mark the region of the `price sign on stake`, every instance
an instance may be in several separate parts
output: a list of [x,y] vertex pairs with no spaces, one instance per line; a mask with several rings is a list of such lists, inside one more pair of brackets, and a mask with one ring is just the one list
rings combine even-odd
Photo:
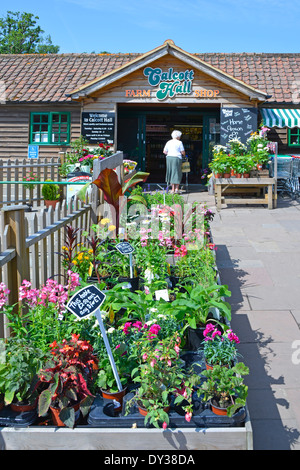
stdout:
[[122,242],[121,242],[116,245],[116,249],[122,254],[125,255],[129,255],[130,271],[130,277],[133,278],[133,271],[132,254],[134,251],[134,249],[132,245],[128,242],[124,242],[126,241]]
[[107,336],[105,328],[101,316],[100,307],[104,301],[106,296],[103,292],[94,285],[90,285],[81,289],[75,294],[72,297],[69,301],[67,305],[68,310],[79,318],[80,320],[87,317],[92,314],[96,316],[109,358],[110,362],[119,391],[123,390],[122,389],[122,385],[118,373]]

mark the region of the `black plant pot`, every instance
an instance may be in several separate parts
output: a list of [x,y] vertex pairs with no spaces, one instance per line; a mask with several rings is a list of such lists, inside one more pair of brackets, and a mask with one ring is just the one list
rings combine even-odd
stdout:
[[195,329],[194,329],[190,327],[187,328],[187,344],[186,346],[188,350],[192,351],[196,351],[202,347],[202,343],[204,339],[204,335],[203,335],[205,328],[205,326],[201,327],[199,327]]
[[139,288],[139,277],[133,277],[133,278],[121,276],[118,278],[118,282],[121,283],[130,283],[131,285],[131,286],[130,290],[133,292],[137,291]]

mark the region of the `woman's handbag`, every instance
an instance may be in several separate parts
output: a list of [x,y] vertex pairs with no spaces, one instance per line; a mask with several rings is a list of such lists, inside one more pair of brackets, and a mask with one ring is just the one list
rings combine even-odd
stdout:
[[182,164],[182,173],[189,173],[190,171],[190,163],[187,161],[183,161]]

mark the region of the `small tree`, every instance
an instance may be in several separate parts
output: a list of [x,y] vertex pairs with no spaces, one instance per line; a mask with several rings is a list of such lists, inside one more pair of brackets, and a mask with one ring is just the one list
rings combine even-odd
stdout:
[[43,34],[44,32],[40,26],[36,26],[39,17],[35,16],[31,13],[21,12],[23,13],[8,11],[6,17],[0,18],[0,54],[45,53],[57,53],[59,50],[59,46],[53,46],[50,35],[49,35],[44,39]]

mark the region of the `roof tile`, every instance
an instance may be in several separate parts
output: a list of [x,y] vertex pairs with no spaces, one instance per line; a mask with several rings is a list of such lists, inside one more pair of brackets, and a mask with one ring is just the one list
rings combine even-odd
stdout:
[[[20,102],[29,101],[66,102],[71,100],[65,95],[81,86],[106,74],[143,54],[58,54],[40,55],[36,54],[22,55],[0,55],[0,80],[5,81],[7,101]],[[199,53],[194,55],[198,58],[226,73],[233,76],[251,86],[263,91],[272,96],[268,101],[273,102],[292,102],[292,95],[295,86],[295,82],[300,80],[300,54],[278,53],[274,54],[254,53]]]

